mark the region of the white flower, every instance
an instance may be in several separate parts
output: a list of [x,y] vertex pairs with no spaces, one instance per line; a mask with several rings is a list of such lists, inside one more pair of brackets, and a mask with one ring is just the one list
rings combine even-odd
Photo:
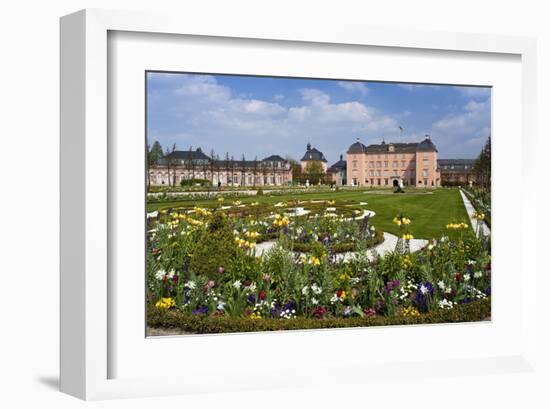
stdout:
[[233,287],[237,289],[240,289],[242,284],[241,285],[241,281],[240,280],[237,280],[233,283]]
[[467,282],[469,281],[471,277],[469,273],[468,273],[464,275],[464,281]]
[[307,295],[309,290],[308,286],[307,285],[302,288],[302,293],[303,295]]
[[167,278],[172,279],[174,277],[175,273],[174,269],[173,269],[169,271],[167,275]]
[[318,295],[319,294],[322,292],[322,288],[318,286],[314,283],[315,284],[312,284],[311,288],[314,294]]
[[196,283],[193,281],[189,281],[184,284],[184,287],[186,287],[190,289],[191,289],[191,290],[196,288]]
[[439,282],[438,280],[438,284],[437,282],[439,288],[443,290],[445,289],[445,284],[441,279]]
[[421,293],[424,295],[427,293],[428,293],[429,289],[428,291],[427,287],[423,286],[425,285],[423,283],[420,288]]
[[456,303],[449,301],[446,299],[439,301],[439,308],[444,309],[452,309]]
[[472,265],[476,263],[475,262],[474,260],[468,260],[467,263],[468,265]]
[[161,280],[165,277],[166,273],[166,271],[162,269],[160,269],[155,273],[155,277],[159,280]]
[[434,245],[433,244],[429,244],[428,246],[428,250],[432,250],[434,247]]
[[447,294],[450,294],[452,292],[452,288],[448,287],[443,291]]
[[481,278],[483,276],[483,272],[479,271],[478,271],[474,273],[474,278]]
[[216,308],[218,310],[224,310],[225,303],[223,301],[219,301]]
[[256,289],[257,288],[255,283],[254,282],[248,287],[249,291],[254,292]]
[[311,298],[311,303],[312,305],[316,305],[318,304],[318,300],[315,298]]

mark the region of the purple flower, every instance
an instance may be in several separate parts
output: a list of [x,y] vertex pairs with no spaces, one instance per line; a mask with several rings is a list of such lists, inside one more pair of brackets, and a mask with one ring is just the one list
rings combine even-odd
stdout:
[[432,296],[434,292],[434,288],[430,282],[426,281],[427,282],[420,282],[414,299],[413,304],[419,311],[424,312],[428,312],[428,299]]
[[400,286],[400,280],[399,280],[395,279],[397,280],[392,280],[387,282],[386,287],[386,292],[388,293],[397,288]]
[[198,315],[205,314],[208,312],[208,307],[206,306],[202,306],[204,307],[201,307],[192,311],[193,316],[194,315]]

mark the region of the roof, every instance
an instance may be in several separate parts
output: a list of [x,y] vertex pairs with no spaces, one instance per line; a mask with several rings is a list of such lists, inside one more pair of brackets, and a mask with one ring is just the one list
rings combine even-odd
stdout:
[[449,169],[452,165],[452,170],[456,171],[459,170],[471,170],[473,167],[476,161],[475,159],[438,159],[437,162],[439,169]]
[[305,153],[301,160],[302,161],[318,161],[327,162],[326,158],[325,158],[323,153],[315,148],[311,148],[311,145],[308,143],[306,152]]
[[433,151],[437,152],[437,150],[435,146],[429,137],[427,137],[423,140],[425,141],[420,142],[417,147],[417,151]]
[[347,167],[347,162],[343,159],[343,155],[340,155],[340,160],[332,165],[327,171],[330,172],[337,172],[341,170],[345,170]]
[[380,144],[371,144],[366,146],[359,141],[352,144],[349,148],[347,152],[349,154],[376,153],[383,153],[390,152],[390,148],[393,148],[393,152],[398,153],[414,153],[418,151],[438,151],[428,136],[426,139],[419,143],[403,143],[399,142],[393,143],[394,142],[387,143],[384,141]]
[[359,154],[364,153],[367,151],[367,147],[363,144],[361,142],[357,141],[350,146],[347,152],[349,154]]
[[280,156],[278,155],[272,155],[270,156],[265,158],[261,161],[269,161],[282,162],[286,162],[286,160]]
[[382,144],[372,144],[366,147],[367,153],[371,153],[390,152],[390,146],[393,146],[393,152],[398,153],[413,153],[417,151],[418,143],[389,143],[387,144],[383,142]]
[[[210,157],[203,153],[200,147],[195,150],[191,151],[192,150],[182,151],[176,150],[170,155],[175,159],[192,160],[203,159],[210,160]],[[167,154],[163,157],[166,158]]]

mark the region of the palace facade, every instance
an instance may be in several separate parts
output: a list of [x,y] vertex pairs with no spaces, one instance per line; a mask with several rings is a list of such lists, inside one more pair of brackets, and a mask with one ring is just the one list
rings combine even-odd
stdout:
[[187,181],[200,179],[209,181],[214,186],[277,186],[286,185],[292,182],[292,171],[289,162],[278,155],[272,155],[260,160],[247,161],[230,159],[222,160],[209,157],[198,147],[195,151],[175,151],[171,154],[163,157],[149,169],[149,179],[151,185],[179,185]]
[[421,143],[389,143],[373,144],[366,146],[358,140],[350,146],[346,154],[347,170],[347,184],[354,186],[399,186],[436,187],[441,186],[441,178],[437,161],[437,149],[428,135]]
[[476,183],[476,176],[474,170],[475,159],[438,159],[438,165],[440,170],[442,185],[446,186],[467,185]]

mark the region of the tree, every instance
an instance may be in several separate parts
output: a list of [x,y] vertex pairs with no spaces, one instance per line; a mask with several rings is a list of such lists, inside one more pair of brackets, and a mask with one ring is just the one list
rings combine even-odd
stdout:
[[150,150],[150,156],[152,165],[153,164],[158,164],[159,159],[161,159],[163,155],[163,150],[161,144],[157,141],[155,141],[152,146]]
[[309,161],[306,166],[303,173],[303,177],[309,180],[310,184],[315,184],[323,182],[324,177],[324,170],[321,162],[317,161]]
[[[176,144],[174,143],[171,149],[171,150],[167,148],[166,152],[164,156],[166,160],[167,165],[168,179],[168,185],[171,186],[175,186],[176,170],[176,166],[175,157],[174,153],[176,149]],[[173,174],[172,183],[171,181],[171,169],[173,169]]]
[[214,180],[215,162],[215,153],[213,149],[211,149],[210,153],[209,170],[210,168],[211,178],[211,185],[214,186]]
[[252,168],[253,174],[253,185],[255,188],[256,184],[256,181],[258,169],[259,164],[257,156],[254,157],[253,166],[253,170]]
[[150,173],[149,171],[151,167],[158,164],[159,159],[161,159],[163,155],[162,147],[158,141],[155,141],[151,147],[147,144],[147,184],[149,187],[151,183],[150,178]]
[[232,155],[230,160],[231,174],[231,185],[233,185],[234,181],[235,165],[235,161],[233,156]]
[[241,178],[240,182],[241,186],[244,186],[245,184],[246,172],[246,159],[244,154],[243,152],[240,166],[241,174]]
[[485,144],[474,164],[474,172],[476,176],[477,183],[481,186],[490,191],[491,185],[491,137],[489,136]]

